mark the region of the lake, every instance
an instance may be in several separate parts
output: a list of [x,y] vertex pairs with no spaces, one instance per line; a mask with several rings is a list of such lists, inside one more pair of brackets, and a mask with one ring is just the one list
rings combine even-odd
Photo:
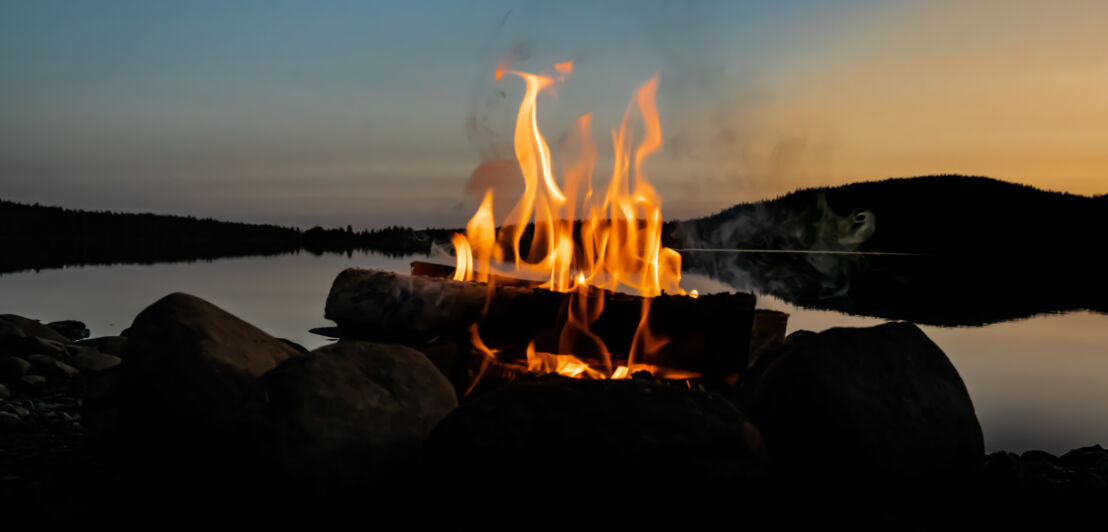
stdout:
[[[125,329],[143,308],[168,293],[179,291],[200,296],[274,335],[295,341],[310,349],[328,343],[328,339],[308,332],[310,328],[334,325],[323,317],[324,303],[333,278],[343,269],[350,266],[407,272],[413,257],[392,257],[370,252],[354,253],[350,256],[301,254],[225,259],[203,262],[139,265],[88,266],[0,275],[0,313],[13,313],[45,321],[76,319],[86,323],[94,336],[114,335]],[[976,327],[922,327],[928,336],[949,356],[967,385],[984,432],[987,451],[1040,449],[1055,453],[1095,443],[1108,443],[1108,403],[1103,392],[1108,385],[1108,315],[1080,311],[1046,315]],[[789,332],[802,329],[818,331],[837,326],[872,326],[887,321],[879,318],[853,316],[831,311],[798,308],[772,296],[759,296],[759,306],[790,313]],[[706,276],[687,273],[682,286],[705,293],[733,289]]]

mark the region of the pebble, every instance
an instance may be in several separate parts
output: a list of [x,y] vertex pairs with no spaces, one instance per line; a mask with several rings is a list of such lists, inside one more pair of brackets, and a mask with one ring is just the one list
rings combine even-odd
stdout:
[[0,362],[0,375],[11,380],[17,380],[24,376],[32,366],[30,362],[20,357],[15,356],[11,356]]
[[26,357],[26,360],[36,366],[46,368],[53,367],[55,362],[54,358],[48,355],[40,354],[31,354]]
[[31,412],[25,408],[12,403],[13,404],[8,404],[3,407],[3,411],[8,412],[20,417],[26,417],[31,415]]
[[53,355],[66,355],[66,346],[61,342],[55,340],[51,340],[39,337],[33,337],[37,348],[35,351]]
[[0,426],[11,427],[20,425],[22,421],[20,417],[13,413],[5,411],[0,411]]
[[86,345],[78,343],[72,343],[66,347],[68,355],[75,358],[84,355],[98,354],[100,352],[95,345]]
[[39,387],[43,386],[46,382],[46,378],[40,375],[24,375],[21,379],[23,382],[34,387]]
[[12,394],[10,388],[5,384],[0,384],[0,399],[5,399],[10,398]]
[[72,377],[80,375],[80,371],[72,366],[60,361],[54,360],[54,366],[59,370],[68,376]]

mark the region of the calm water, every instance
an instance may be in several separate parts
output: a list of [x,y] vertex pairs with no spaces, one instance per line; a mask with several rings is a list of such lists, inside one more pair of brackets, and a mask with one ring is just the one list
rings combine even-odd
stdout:
[[[87,323],[94,336],[119,334],[144,307],[170,292],[181,291],[202,297],[270,333],[312,348],[328,343],[326,339],[308,332],[309,328],[334,325],[323,318],[324,301],[334,276],[342,269],[351,266],[407,272],[411,258],[394,258],[372,253],[315,256],[306,254],[271,257],[254,257],[191,263],[83,267],[0,275],[0,313],[14,313],[46,321],[77,319]],[[947,353],[967,384],[982,425],[988,450],[1042,449],[1057,453],[1079,446],[1108,443],[1108,406],[1104,391],[1108,385],[1108,316],[1087,312],[1074,312],[969,328],[923,327],[927,335]],[[775,298],[762,296],[758,306],[790,312],[789,331],[804,329],[817,331],[836,326],[868,326],[883,323],[882,319],[850,316],[834,312],[800,309]],[[729,286],[705,277],[687,274],[683,286],[703,292],[730,290]]]

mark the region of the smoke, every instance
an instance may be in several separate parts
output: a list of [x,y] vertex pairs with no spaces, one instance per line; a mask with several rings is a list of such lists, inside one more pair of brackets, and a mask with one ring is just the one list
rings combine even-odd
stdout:
[[867,209],[855,209],[846,215],[840,215],[829,206],[824,192],[799,193],[774,201],[742,205],[708,218],[679,222],[673,235],[677,245],[691,249],[832,251],[832,254],[810,253],[702,252],[682,251],[686,268],[716,278],[738,289],[771,294],[793,301],[834,298],[846,295],[854,278],[866,268],[866,256],[840,253],[854,251],[876,232],[876,215]]

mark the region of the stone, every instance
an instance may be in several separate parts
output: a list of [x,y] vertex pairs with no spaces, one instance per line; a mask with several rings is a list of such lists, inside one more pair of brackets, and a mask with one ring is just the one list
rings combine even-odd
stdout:
[[1103,449],[1099,444],[1091,446],[1079,448],[1071,450],[1065,453],[1059,458],[1059,462],[1066,467],[1095,470],[1103,464],[1108,463],[1108,450]]
[[38,375],[24,375],[20,380],[24,383],[32,387],[37,389],[42,387],[46,384],[47,380],[44,376]]
[[25,359],[33,365],[37,366],[41,369],[50,368],[54,368],[55,358],[47,355],[39,354],[30,354]]
[[50,327],[34,320],[12,314],[0,314],[0,337],[7,336],[30,337],[38,337],[63,343],[67,343],[68,339]]
[[810,496],[833,505],[859,497],[922,507],[924,497],[954,498],[980,468],[984,457],[983,435],[966,387],[946,355],[913,323],[889,323],[869,328],[833,328],[820,333],[801,331],[790,335],[783,350],[759,362],[740,383],[743,408],[761,430],[782,486],[795,495]]
[[53,357],[63,357],[67,355],[65,344],[62,342],[50,339],[39,337],[32,337],[31,340],[33,350],[38,353],[44,353],[52,356]]
[[1022,470],[1018,455],[1009,452],[999,451],[988,456],[985,462],[984,471],[988,478],[996,482],[1009,483],[1018,482],[1022,476]]
[[0,426],[9,427],[16,427],[21,425],[22,421],[20,417],[13,413],[4,411],[0,411]]
[[407,346],[366,342],[338,342],[288,360],[261,377],[253,399],[246,409],[245,417],[266,459],[295,486],[308,486],[314,496],[341,497],[349,490],[382,488],[392,489],[415,473],[422,442],[438,422],[457,406],[454,389],[422,353]]
[[[725,397],[647,380],[580,380],[549,376],[519,381],[470,399],[440,423],[425,444],[425,460],[434,485],[458,487],[459,516],[476,516],[475,527],[501,526],[518,519],[534,519],[535,508],[547,508],[541,519],[583,519],[571,506],[601,503],[614,512],[599,512],[603,518],[615,521],[637,518],[648,522],[665,516],[648,508],[653,500],[686,519],[712,518],[754,520],[759,498],[769,489],[770,466],[758,429]],[[492,495],[496,509],[485,514],[492,523],[464,509],[484,507]]]
[[55,360],[54,363],[54,367],[63,374],[69,377],[75,377],[81,375],[79,370],[63,362]]
[[[239,318],[200,298],[182,293],[173,293],[158,300],[137,315],[128,331],[127,349],[124,355],[117,397],[99,402],[98,408],[114,402],[121,409],[118,430],[130,449],[126,457],[133,468],[150,472],[170,470],[203,476],[203,471],[218,471],[225,466],[219,460],[235,460],[228,435],[238,411],[258,377],[297,354],[294,349]],[[121,360],[117,357],[100,354],[99,360]],[[75,365],[82,370],[82,355],[76,355]]]
[[86,354],[98,354],[102,352],[95,346],[79,343],[72,343],[66,346],[66,352],[71,359]]
[[104,337],[92,338],[80,341],[69,345],[72,350],[74,346],[95,348],[100,352],[117,356],[121,356],[125,353],[127,345],[127,337],[121,336],[106,336]]
[[3,411],[10,412],[20,417],[27,417],[31,415],[31,411],[23,407],[13,403],[9,403],[3,407]]
[[122,358],[112,355],[104,354],[97,352],[85,352],[78,355],[73,358],[73,364],[82,371],[91,372],[101,372],[120,365],[122,362]]
[[22,378],[32,368],[32,364],[28,361],[20,357],[15,356],[11,356],[0,361],[0,377],[12,381]]
[[1057,465],[1059,461],[1057,456],[1049,452],[1038,450],[1029,450],[1021,454],[1020,458],[1025,462],[1035,462],[1053,465]]
[[82,322],[74,320],[64,320],[47,323],[47,325],[66,338],[71,341],[75,341],[88,338],[90,332],[86,325]]
[[7,399],[11,397],[12,393],[9,387],[5,384],[0,383],[0,399]]

